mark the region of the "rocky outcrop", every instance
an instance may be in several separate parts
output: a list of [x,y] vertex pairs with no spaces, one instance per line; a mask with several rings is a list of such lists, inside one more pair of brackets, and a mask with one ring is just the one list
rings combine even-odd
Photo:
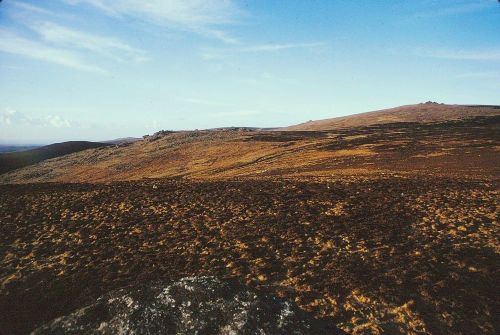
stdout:
[[132,289],[123,289],[112,292],[100,298],[92,305],[82,308],[67,316],[58,318],[32,332],[33,335],[58,334],[139,334],[144,335],[151,334],[344,334],[331,322],[317,320],[299,309],[293,303],[254,291],[234,281],[221,281],[213,277],[188,277],[169,285],[155,284]]

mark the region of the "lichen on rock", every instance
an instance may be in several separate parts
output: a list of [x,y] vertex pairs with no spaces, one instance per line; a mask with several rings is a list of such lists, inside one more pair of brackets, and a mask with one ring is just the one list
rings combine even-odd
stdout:
[[290,302],[248,288],[233,280],[223,281],[213,277],[188,277],[171,284],[156,283],[139,287],[116,290],[101,297],[93,304],[82,308],[69,315],[58,318],[33,331],[31,335],[86,334],[139,334],[143,335],[164,334],[312,334],[343,334],[331,321],[317,320]]

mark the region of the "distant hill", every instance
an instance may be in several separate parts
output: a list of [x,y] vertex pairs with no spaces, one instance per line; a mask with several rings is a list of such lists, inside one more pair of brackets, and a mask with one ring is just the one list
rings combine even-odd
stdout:
[[433,102],[428,102],[414,105],[409,105],[377,111],[369,112],[334,118],[307,122],[283,128],[280,130],[297,131],[312,131],[329,130],[381,124],[405,122],[428,123],[467,119],[478,116],[487,116],[500,115],[500,106],[476,105],[453,105],[441,104]]
[[110,140],[100,142],[103,143],[118,145],[130,143],[132,143],[141,139],[142,138],[130,137],[124,137],[126,138],[121,138]]
[[53,158],[88,149],[97,148],[112,145],[104,143],[83,141],[71,141],[67,142],[57,143],[28,150],[4,153],[0,153],[0,174],[37,163],[47,159]]
[[40,145],[0,145],[0,153],[15,152],[28,150],[36,148],[42,146]]

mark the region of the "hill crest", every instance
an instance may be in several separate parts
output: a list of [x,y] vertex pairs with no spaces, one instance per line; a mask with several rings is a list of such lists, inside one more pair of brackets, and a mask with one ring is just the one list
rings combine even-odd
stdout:
[[479,116],[489,116],[500,115],[500,106],[480,105],[457,105],[441,104],[433,102],[427,102],[413,105],[407,105],[386,109],[326,119],[311,121],[283,128],[280,130],[293,131],[316,131],[365,126],[381,124],[405,122],[428,123],[467,119]]

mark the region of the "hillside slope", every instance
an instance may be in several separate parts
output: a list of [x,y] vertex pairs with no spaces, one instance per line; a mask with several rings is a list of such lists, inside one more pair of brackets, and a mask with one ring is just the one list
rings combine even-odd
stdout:
[[81,141],[71,141],[67,142],[57,143],[29,150],[17,152],[1,153],[0,156],[0,174],[13,170],[34,164],[47,159],[53,158],[88,149],[103,147],[109,145],[104,143]]
[[381,124],[401,122],[405,122],[428,123],[467,119],[479,116],[491,116],[500,114],[500,106],[474,105],[450,105],[428,102],[419,104],[402,106],[394,108],[328,119],[312,121],[284,128],[282,130],[299,131],[308,131],[329,130],[343,128],[366,126]]
[[49,160],[0,176],[0,183],[59,182],[103,182],[164,177],[186,177],[199,179],[278,176],[322,176],[362,174],[403,173],[429,173],[465,176],[498,176],[500,163],[500,116],[492,116],[437,123],[420,124],[416,123],[396,123],[344,129],[333,131],[315,131],[303,132],[235,130],[180,132],[162,132],[126,146],[103,147],[84,151]]

